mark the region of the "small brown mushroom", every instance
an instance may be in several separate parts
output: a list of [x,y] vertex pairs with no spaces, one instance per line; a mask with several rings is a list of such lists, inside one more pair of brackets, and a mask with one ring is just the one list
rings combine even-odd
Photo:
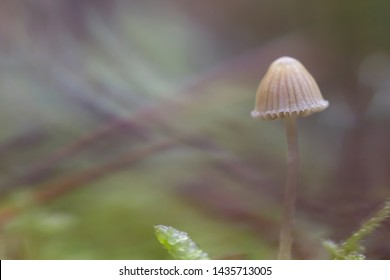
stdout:
[[291,250],[293,239],[292,235],[296,196],[298,184],[299,158],[299,153],[297,137],[296,118],[301,116],[303,117],[323,110],[329,106],[328,101],[324,100],[317,84],[313,77],[299,61],[290,57],[281,57],[273,62],[270,66],[267,72],[261,81],[257,91],[256,98],[255,109],[251,112],[252,117],[268,120],[280,119],[284,119],[286,124],[287,148],[287,178],[284,201],[279,246],[278,259],[291,259]]

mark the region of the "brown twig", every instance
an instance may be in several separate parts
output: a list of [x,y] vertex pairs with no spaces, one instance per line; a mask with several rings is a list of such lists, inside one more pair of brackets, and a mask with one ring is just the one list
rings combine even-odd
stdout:
[[[37,203],[39,204],[48,202],[57,198],[62,195],[81,187],[82,186],[106,175],[113,171],[121,169],[135,163],[156,152],[170,148],[182,138],[178,137],[151,144],[137,150],[128,152],[121,157],[110,162],[90,169],[86,171],[59,180],[55,182],[49,183],[44,186],[39,190],[35,191],[33,195],[33,203]],[[0,225],[2,225],[21,211],[21,209],[16,207],[8,207],[0,211]]]

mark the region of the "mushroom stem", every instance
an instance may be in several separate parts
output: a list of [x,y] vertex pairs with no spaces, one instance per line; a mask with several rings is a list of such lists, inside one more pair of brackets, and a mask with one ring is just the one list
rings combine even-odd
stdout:
[[296,116],[286,117],[287,154],[287,179],[283,205],[282,223],[279,238],[279,246],[278,259],[283,260],[287,260],[291,259],[291,251],[293,240],[292,234],[293,228],[296,196],[298,184],[299,160],[299,154],[296,123]]

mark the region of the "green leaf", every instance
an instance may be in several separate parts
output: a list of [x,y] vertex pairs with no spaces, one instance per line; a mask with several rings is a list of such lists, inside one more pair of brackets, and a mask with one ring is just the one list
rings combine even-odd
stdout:
[[180,260],[206,260],[210,259],[207,253],[201,250],[195,242],[191,240],[187,233],[178,230],[172,227],[163,225],[154,226],[156,236],[158,240],[173,257],[174,258]]

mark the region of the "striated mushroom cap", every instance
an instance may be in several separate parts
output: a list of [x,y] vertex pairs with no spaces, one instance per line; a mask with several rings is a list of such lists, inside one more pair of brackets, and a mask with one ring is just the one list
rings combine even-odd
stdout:
[[328,101],[324,100],[317,84],[313,77],[299,61],[290,57],[281,57],[273,62],[270,66],[267,72],[261,81],[257,90],[255,108],[251,113],[252,117],[262,119],[273,120],[278,118],[282,119],[286,117],[297,116],[306,116],[323,110],[329,106]]

